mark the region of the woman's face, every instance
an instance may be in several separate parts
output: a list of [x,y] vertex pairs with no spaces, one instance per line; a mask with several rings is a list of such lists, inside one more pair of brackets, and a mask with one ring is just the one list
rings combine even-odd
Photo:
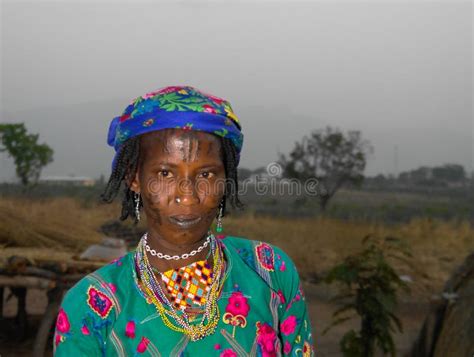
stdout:
[[189,131],[181,129],[166,129],[145,134],[141,137],[139,162],[136,175],[130,186],[132,190],[141,194],[149,232],[175,244],[189,244],[200,240],[207,232],[217,213],[219,204],[224,194],[225,171],[221,153],[221,146],[219,138],[207,132]]

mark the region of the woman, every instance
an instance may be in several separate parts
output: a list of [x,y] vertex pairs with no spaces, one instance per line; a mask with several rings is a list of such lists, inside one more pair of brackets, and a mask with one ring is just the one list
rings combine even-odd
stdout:
[[291,259],[278,247],[262,242],[232,236],[214,235],[210,228],[215,217],[217,234],[222,231],[222,219],[226,213],[226,200],[239,209],[237,171],[243,140],[240,123],[226,100],[204,93],[193,87],[168,87],[137,98],[110,124],[108,142],[116,151],[108,184],[101,197],[104,202],[112,202],[122,184],[124,188],[121,219],[131,217],[138,223],[142,210],[146,217],[147,231],[134,250],[83,278],[64,295],[57,319],[54,340],[54,353],[58,356],[128,356],[137,355],[168,356],[246,356],[313,355],[311,327],[298,274]]

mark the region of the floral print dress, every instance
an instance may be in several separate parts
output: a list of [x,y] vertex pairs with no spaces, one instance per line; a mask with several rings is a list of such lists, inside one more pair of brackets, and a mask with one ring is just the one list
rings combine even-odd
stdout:
[[224,285],[218,300],[220,320],[214,333],[193,343],[186,335],[173,331],[164,325],[154,305],[144,297],[135,280],[134,250],[83,278],[64,295],[57,318],[53,344],[54,356],[227,356],[314,356],[313,337],[305,299],[295,265],[285,252],[272,244],[236,237],[226,236],[218,240],[224,252],[226,267]]

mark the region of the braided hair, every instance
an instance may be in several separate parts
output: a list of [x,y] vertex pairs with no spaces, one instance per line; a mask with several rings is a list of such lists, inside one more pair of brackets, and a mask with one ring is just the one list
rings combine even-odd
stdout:
[[[118,194],[123,183],[124,187],[123,190],[122,209],[120,217],[122,221],[129,217],[133,218],[136,226],[138,220],[135,211],[135,206],[134,193],[129,187],[126,179],[135,177],[138,165],[138,161],[140,149],[140,136],[129,138],[122,146],[117,157],[117,161],[104,191],[100,196],[100,201],[104,203],[111,203]],[[242,209],[245,205],[239,200],[238,193],[237,156],[237,152],[235,147],[231,140],[223,137],[219,137],[221,144],[221,156],[223,160],[226,176],[224,197],[222,201],[223,207],[223,212],[222,216],[226,216],[226,201],[229,200],[232,207]],[[139,208],[144,206],[141,199]]]

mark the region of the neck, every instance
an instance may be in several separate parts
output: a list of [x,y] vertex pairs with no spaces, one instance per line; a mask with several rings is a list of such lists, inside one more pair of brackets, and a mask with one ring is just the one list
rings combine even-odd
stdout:
[[[176,255],[181,256],[182,254],[189,253],[203,244],[208,236],[207,232],[197,240],[187,241],[186,240],[177,242],[166,239],[156,232],[150,229],[147,235],[147,242],[151,249],[154,249],[162,254],[171,256]],[[157,269],[162,272],[167,270],[174,269],[193,263],[193,262],[205,259],[210,248],[210,244],[206,248],[192,256],[185,259],[173,260],[168,260],[154,256],[147,252],[147,256],[150,263]]]

